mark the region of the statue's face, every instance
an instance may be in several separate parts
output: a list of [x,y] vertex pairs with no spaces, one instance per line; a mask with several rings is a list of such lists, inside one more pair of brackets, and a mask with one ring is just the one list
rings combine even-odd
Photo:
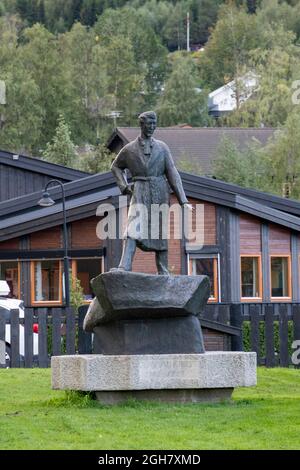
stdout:
[[147,118],[143,121],[141,123],[141,127],[143,135],[148,138],[152,136],[155,130],[156,126],[156,120],[152,118],[148,117],[150,118]]

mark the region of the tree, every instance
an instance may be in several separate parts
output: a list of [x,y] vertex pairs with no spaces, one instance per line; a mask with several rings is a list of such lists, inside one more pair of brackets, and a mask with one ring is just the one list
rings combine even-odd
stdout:
[[145,71],[136,66],[133,47],[128,37],[114,36],[104,48],[104,56],[106,71],[108,79],[108,88],[106,97],[108,101],[112,98],[113,109],[110,111],[117,110],[122,112],[122,123],[125,125],[130,125],[135,123],[137,114],[143,109],[143,96],[141,92],[145,78]]
[[[128,61],[128,72],[126,73],[124,65],[122,68],[125,74],[133,73],[133,81],[136,76],[142,77],[139,86],[139,90],[136,90],[138,101],[148,107],[153,106],[160,90],[166,74],[167,56],[167,52],[159,40],[147,18],[137,11],[132,8],[127,7],[120,10],[106,10],[103,15],[99,18],[94,28],[97,35],[99,35],[101,43],[110,52],[110,56],[108,60],[114,61],[115,56],[112,54],[117,54],[117,60],[122,62],[125,66],[122,55],[127,55]],[[121,50],[122,41],[124,41],[124,45]],[[107,67],[110,68],[109,62]],[[128,52],[125,50],[129,48]]]
[[[293,80],[299,76],[300,51],[293,43],[295,38],[294,34],[286,31],[280,26],[273,33],[277,39],[276,45],[269,48],[261,47],[251,52],[251,59],[249,62],[249,68],[256,72],[258,79],[258,85],[253,95],[238,109],[228,115],[222,122],[230,126],[255,127],[267,126],[270,127],[276,127],[284,124],[289,114],[293,110],[292,96],[293,90],[292,86]],[[271,31],[268,36],[270,41],[273,42]]]
[[197,161],[191,159],[188,154],[182,154],[180,158],[176,163],[178,163],[176,165],[178,170],[196,175],[203,175],[203,171],[200,163]]
[[207,102],[207,95],[204,91],[199,89],[199,82],[196,73],[196,68],[192,59],[188,56],[184,56],[178,58],[174,63],[172,72],[165,84],[165,88],[162,96],[157,108],[160,125],[165,126],[170,126],[185,123],[196,126],[200,125],[205,126],[210,123],[210,119],[208,115]]
[[22,34],[22,39],[24,43],[18,50],[18,59],[22,65],[33,78],[40,90],[41,104],[44,110],[44,118],[41,124],[43,128],[43,134],[41,137],[40,148],[43,148],[53,137],[56,127],[59,114],[62,112],[68,121],[72,114],[74,95],[72,95],[72,85],[67,70],[66,63],[61,58],[58,39],[43,26],[36,23],[33,27],[25,29]]
[[100,131],[96,127],[100,125],[101,119],[113,108],[107,109],[104,98],[108,93],[108,82],[105,50],[99,41],[94,31],[84,26],[79,23],[75,23],[71,30],[60,38],[60,47],[63,52],[68,76],[68,81],[71,93],[73,97],[72,102],[72,113],[68,115],[68,122],[72,131],[72,135],[76,135],[76,143],[86,142],[95,143]]
[[232,140],[225,137],[222,140],[218,148],[216,158],[213,165],[213,175],[218,179],[245,187],[252,188],[265,191],[272,190],[271,181],[268,175],[270,174],[268,163],[262,147],[258,142],[248,145],[241,151]]
[[60,115],[58,121],[58,125],[54,136],[51,142],[47,143],[46,148],[43,153],[43,158],[48,161],[65,166],[72,167],[76,168],[76,156],[75,147],[71,139],[71,134],[68,126],[65,120],[63,115]]
[[248,13],[252,14],[256,13],[257,5],[257,1],[255,0],[247,0],[246,4],[247,2]]
[[268,174],[271,181],[272,191],[280,195],[283,195],[283,189],[285,185],[289,186],[290,197],[296,199],[300,199],[300,188],[299,184],[300,176],[300,149],[299,144],[300,122],[300,113],[298,108],[296,107],[288,117],[284,126],[276,132],[275,139],[269,143],[265,150],[266,160],[269,170]]
[[41,96],[39,88],[31,74],[24,66],[20,60],[18,48],[18,37],[22,24],[18,16],[11,15],[0,18],[0,39],[1,43],[0,52],[0,80],[5,81],[6,89],[6,104],[0,106],[0,147],[19,152],[25,151],[31,153],[37,148],[41,137],[42,124],[44,115],[41,103]]
[[212,2],[211,0],[189,0],[188,7],[190,12],[191,28],[191,43],[205,44],[208,40],[210,28],[214,25],[217,19],[217,16],[220,5],[223,3],[223,0],[216,0]]
[[99,144],[94,148],[86,153],[82,154],[81,159],[80,166],[80,170],[95,174],[96,173],[100,173],[104,172],[109,171],[113,160],[115,156],[104,144]]
[[39,88],[29,73],[20,65],[17,67],[13,67],[1,75],[0,78],[5,80],[6,86],[6,105],[0,105],[1,126],[0,127],[0,147],[17,152],[27,152],[32,153],[38,148],[42,133],[42,124],[44,115],[44,111],[41,105],[41,97]]
[[40,0],[39,2],[38,9],[38,22],[45,25],[46,24],[46,20],[45,7],[44,0]]
[[199,62],[199,71],[202,78],[210,89],[215,89],[234,79],[241,77],[244,66],[248,64],[250,55],[250,51],[260,46],[260,38],[258,32],[257,20],[256,15],[248,15],[244,9],[238,8],[231,2],[220,8],[219,18]]

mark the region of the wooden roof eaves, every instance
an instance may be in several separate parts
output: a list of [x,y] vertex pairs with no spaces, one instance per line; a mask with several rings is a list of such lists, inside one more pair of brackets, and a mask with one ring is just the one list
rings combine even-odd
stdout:
[[13,153],[5,151],[0,150],[0,163],[4,165],[10,166],[15,168],[33,172],[37,173],[54,178],[60,178],[69,181],[73,181],[84,177],[89,175],[88,173],[82,171],[69,168],[40,159],[23,155],[19,155],[18,159],[13,159]]

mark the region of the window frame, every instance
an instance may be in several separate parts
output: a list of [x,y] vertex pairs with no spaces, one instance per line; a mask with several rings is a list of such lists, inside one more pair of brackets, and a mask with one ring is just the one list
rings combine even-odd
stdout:
[[[102,256],[98,256],[100,257],[79,257],[70,259],[71,263],[72,281],[74,286],[75,279],[77,278],[77,271],[78,273],[77,266],[77,261],[84,260],[99,260],[99,263],[101,267],[101,273],[105,272],[104,271],[104,257]],[[90,300],[84,300],[83,304],[89,304],[91,303],[93,299],[88,299]]]
[[17,264],[18,277],[17,294],[17,299],[21,299],[21,265],[20,261],[14,259],[10,259],[6,260],[7,259],[2,259],[0,260],[0,264],[3,263],[8,263],[12,262]]
[[[59,259],[47,258],[41,259],[35,259],[30,261],[30,273],[31,295],[31,305],[34,306],[63,306],[63,260]],[[35,300],[35,263],[44,261],[59,261],[59,300],[53,301],[47,300],[43,301],[39,301]]]
[[[271,302],[286,302],[284,301],[290,302],[292,299],[292,280],[291,275],[292,277],[291,266],[291,254],[282,254],[278,253],[280,254],[271,254],[270,257],[269,267],[270,273],[270,296]],[[287,258],[288,260],[288,277],[287,281],[288,291],[289,296],[284,296],[280,297],[276,296],[272,296],[272,268],[271,266],[272,258]]]
[[220,258],[219,253],[211,254],[200,253],[196,254],[192,254],[188,253],[188,275],[193,275],[193,260],[202,259],[213,259],[213,270],[214,272],[213,277],[214,281],[213,288],[214,296],[208,298],[208,303],[218,303],[220,298]]
[[[245,302],[262,301],[263,296],[263,292],[262,271],[262,257],[260,253],[258,254],[240,254],[240,283],[241,297],[241,301]],[[257,297],[243,297],[242,294],[242,266],[241,262],[243,257],[246,258],[257,258],[258,260],[258,282],[259,296]]]

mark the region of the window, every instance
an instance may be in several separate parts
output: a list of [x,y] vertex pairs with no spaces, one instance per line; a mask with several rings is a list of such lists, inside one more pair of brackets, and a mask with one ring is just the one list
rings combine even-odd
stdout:
[[241,297],[245,299],[249,298],[250,299],[256,298],[261,299],[262,297],[262,290],[261,267],[261,256],[252,256],[242,255],[241,258]]
[[91,287],[90,283],[91,279],[99,275],[102,271],[102,258],[93,258],[87,259],[82,259],[77,259],[72,261],[72,271],[73,277],[79,279],[81,286],[83,290],[84,297],[86,301],[90,301],[94,296]]
[[19,263],[15,261],[0,261],[0,280],[4,280],[8,283],[10,290],[9,298],[20,298],[20,284],[19,267]]
[[291,275],[290,260],[290,256],[271,256],[271,298],[291,298]]
[[190,258],[189,263],[189,274],[196,275],[206,275],[209,277],[211,289],[209,301],[214,302],[218,302],[218,260],[217,255],[209,256],[202,255],[198,255],[197,257]]
[[39,261],[35,261],[31,263],[31,291],[32,303],[62,304],[62,262],[58,260],[43,260]]

